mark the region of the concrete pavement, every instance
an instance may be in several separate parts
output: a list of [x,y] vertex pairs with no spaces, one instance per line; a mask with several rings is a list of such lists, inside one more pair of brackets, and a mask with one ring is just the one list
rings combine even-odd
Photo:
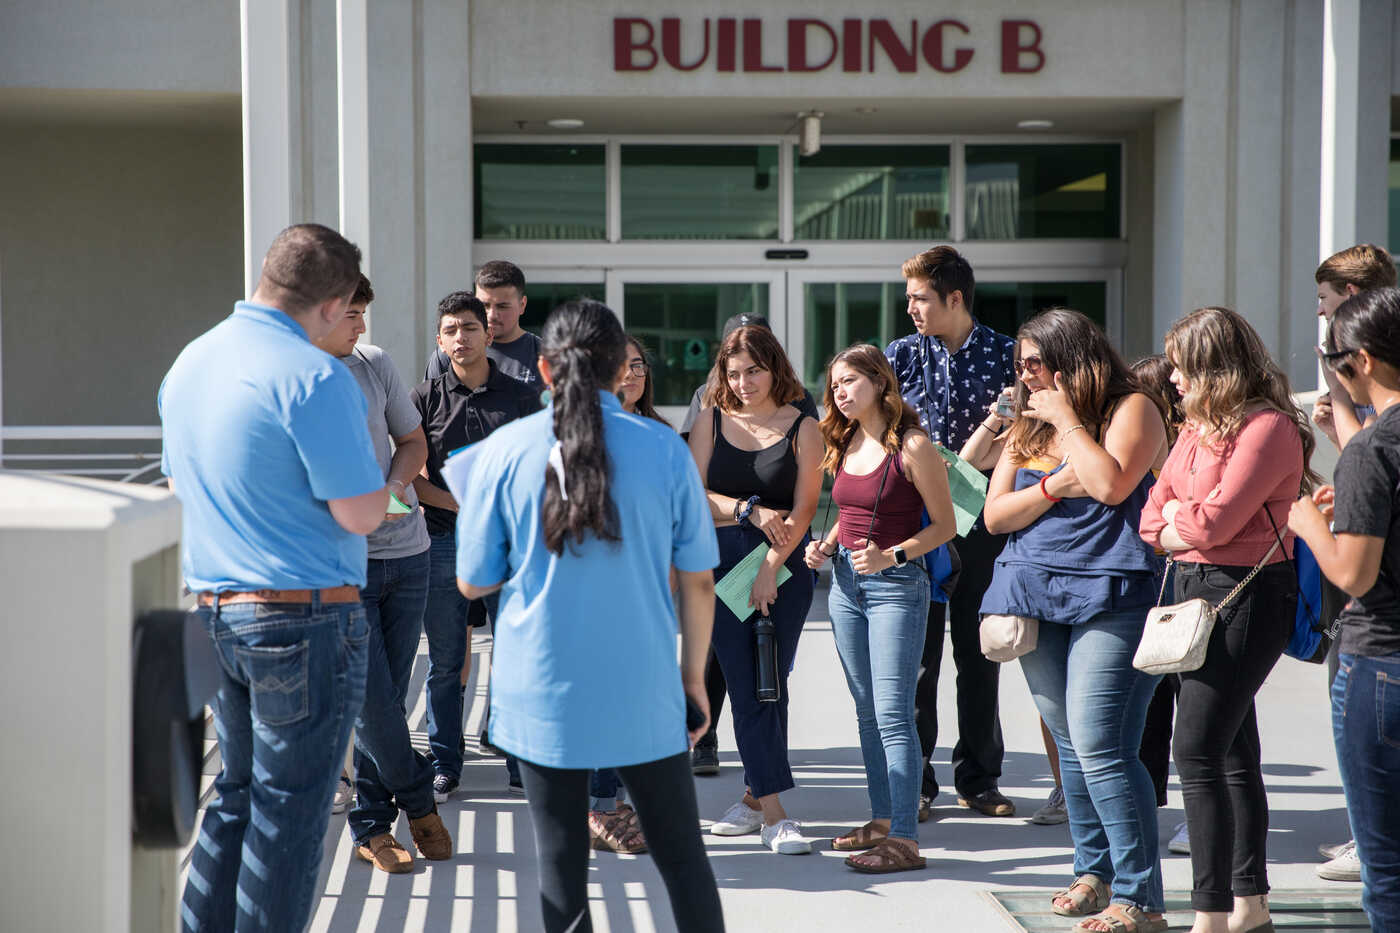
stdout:
[[[934,757],[945,792],[920,830],[927,871],[872,877],[847,870],[829,839],[870,816],[852,706],[832,642],[824,589],[819,589],[791,679],[790,758],[800,787],[784,796],[785,806],[817,843],[818,852],[806,857],[775,856],[757,845],[757,836],[726,838],[705,835],[730,930],[945,930],[1002,931],[1018,929],[988,895],[991,890],[1024,891],[1062,887],[1070,875],[1072,854],[1066,826],[1038,827],[1024,821],[1053,787],[1041,744],[1037,717],[1018,665],[1004,665],[1000,705],[1007,750],[1002,790],[1017,803],[1017,818],[988,819],[956,806],[947,758],[956,730],[952,652],[948,649],[940,685],[940,745]],[[476,757],[469,751],[460,793],[440,808],[460,854],[450,862],[419,862],[413,875],[390,877],[353,858],[343,817],[332,817],[323,872],[324,892],[312,922],[312,931],[468,931],[480,933],[540,928],[532,832],[524,800],[506,794],[506,772],[501,759]],[[1323,668],[1284,658],[1276,668],[1257,701],[1271,808],[1270,875],[1275,891],[1324,889],[1358,897],[1360,886],[1323,882],[1315,876],[1316,844],[1346,838],[1346,817],[1330,734]],[[590,863],[590,894],[595,930],[621,933],[674,930],[664,888],[648,857],[594,853]],[[721,719],[721,775],[696,779],[702,819],[715,820],[742,792],[742,774],[726,712]],[[1190,858],[1165,854],[1165,842],[1182,816],[1179,787],[1173,774],[1169,806],[1159,812],[1167,889],[1190,888]],[[415,672],[411,727],[420,746],[426,744],[422,681],[426,666],[425,644]],[[474,674],[468,734],[478,732],[485,686]],[[489,652],[489,637],[475,642],[478,675]],[[407,824],[400,821],[398,836],[408,842]]]

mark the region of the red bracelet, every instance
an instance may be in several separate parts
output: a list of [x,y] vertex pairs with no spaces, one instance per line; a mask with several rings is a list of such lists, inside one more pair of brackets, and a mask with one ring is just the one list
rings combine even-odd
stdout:
[[1060,497],[1056,497],[1050,494],[1046,487],[1046,481],[1049,479],[1048,474],[1042,477],[1039,484],[1043,497],[1053,503],[1057,503],[1062,501]]

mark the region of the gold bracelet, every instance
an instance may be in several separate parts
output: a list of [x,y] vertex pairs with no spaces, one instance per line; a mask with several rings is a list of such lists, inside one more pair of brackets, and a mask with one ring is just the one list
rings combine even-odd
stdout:
[[1085,426],[1081,423],[1073,426],[1064,432],[1061,436],[1061,440],[1065,439],[1076,430],[1085,430]]

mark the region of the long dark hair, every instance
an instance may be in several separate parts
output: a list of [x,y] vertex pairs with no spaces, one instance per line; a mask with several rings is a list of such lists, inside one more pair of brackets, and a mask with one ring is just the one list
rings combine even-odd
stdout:
[[1180,405],[1180,396],[1170,378],[1174,367],[1163,353],[1142,358],[1131,364],[1132,371],[1138,378],[1144,393],[1159,403],[1167,411],[1166,424],[1168,445],[1173,445],[1186,419]]
[[[1043,381],[1051,382],[1056,371],[1061,374],[1064,388],[1076,415],[1094,438],[1098,439],[1116,404],[1128,395],[1142,391],[1139,381],[1110,343],[1104,332],[1081,312],[1063,308],[1051,308],[1032,318],[1021,327],[1017,334],[1016,355],[1020,358],[1020,341],[1027,340],[1036,344],[1044,367]],[[1047,422],[1028,417],[1019,417],[1011,429],[1007,442],[1019,460],[1025,461],[1044,455],[1057,430]],[[1023,380],[1016,379],[1016,411],[1025,411],[1030,393]],[[1160,413],[1161,401],[1154,399]]]
[[582,299],[561,304],[551,312],[543,331],[541,354],[551,371],[554,434],[560,445],[568,499],[564,498],[555,469],[546,469],[542,515],[546,547],[560,557],[567,541],[580,545],[589,531],[603,541],[620,542],[620,519],[610,491],[611,469],[605,444],[600,391],[610,390],[626,355],[626,341],[620,322],[608,307],[594,300]]

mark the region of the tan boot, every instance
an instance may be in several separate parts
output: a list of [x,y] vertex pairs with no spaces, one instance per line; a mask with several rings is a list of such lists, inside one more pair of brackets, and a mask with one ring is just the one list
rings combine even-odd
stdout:
[[413,870],[414,860],[411,854],[389,833],[383,833],[370,838],[367,843],[356,847],[356,856],[372,864],[377,868],[387,873],[407,873]]
[[436,810],[424,816],[409,821],[411,835],[421,855],[428,860],[446,860],[451,858],[454,853],[451,837]]

